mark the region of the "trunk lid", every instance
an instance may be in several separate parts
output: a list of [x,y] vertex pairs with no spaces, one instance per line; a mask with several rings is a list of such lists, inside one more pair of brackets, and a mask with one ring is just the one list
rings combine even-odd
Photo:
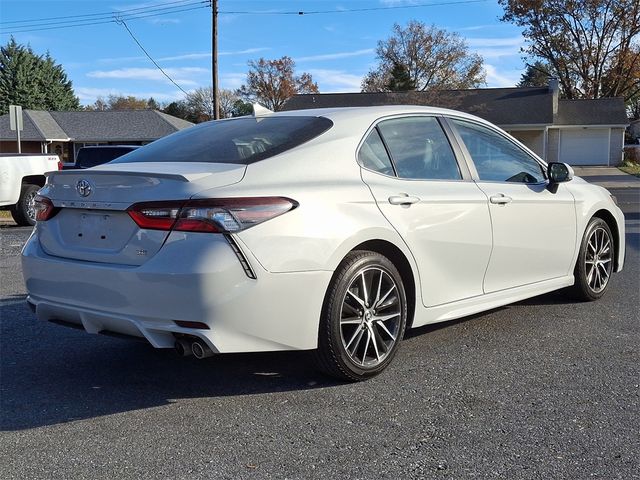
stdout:
[[247,166],[215,163],[148,163],[111,164],[84,170],[71,170],[51,173],[45,186],[40,193],[49,198],[60,211],[48,221],[38,223],[37,227],[39,240],[46,253],[60,257],[94,262],[130,265],[141,265],[158,252],[168,235],[166,231],[140,229],[127,213],[126,209],[134,203],[173,200],[186,200],[202,190],[231,185],[242,180]]

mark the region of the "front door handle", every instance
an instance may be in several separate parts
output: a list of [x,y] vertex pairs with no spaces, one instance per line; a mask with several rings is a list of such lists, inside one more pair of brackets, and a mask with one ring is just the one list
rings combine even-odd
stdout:
[[500,195],[495,195],[490,197],[490,202],[494,204],[507,204],[512,202],[512,198],[503,194],[498,194]]
[[409,205],[414,204],[420,202],[420,197],[410,196],[406,193],[402,193],[402,194],[391,196],[388,199],[389,203],[393,205]]

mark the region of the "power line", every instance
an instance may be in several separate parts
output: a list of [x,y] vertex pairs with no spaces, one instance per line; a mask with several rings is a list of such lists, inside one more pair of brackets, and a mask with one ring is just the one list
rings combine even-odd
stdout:
[[350,13],[400,9],[421,8],[437,6],[445,6],[462,4],[483,3],[489,0],[459,0],[457,1],[452,1],[432,3],[401,5],[374,7],[369,7],[350,9],[319,10],[311,11],[221,11],[217,12],[220,14],[253,15],[293,15],[300,16],[322,14]]
[[178,1],[168,2],[136,8],[107,12],[77,15],[72,15],[34,19],[7,21],[0,21],[0,25],[10,24],[39,22],[40,21],[57,20],[62,19],[67,20],[75,18],[81,18],[101,16],[111,16],[119,14],[125,15],[130,12],[147,11],[159,7],[177,8],[182,5],[179,5],[172,7],[167,7],[170,5],[183,4],[194,0],[176,0]]
[[78,20],[74,21],[79,23],[62,22],[66,24],[59,25],[38,27],[34,25],[25,25],[19,26],[14,30],[0,32],[1,35],[20,33],[35,31],[40,31],[97,25],[112,23],[117,23],[118,19],[125,20],[134,20],[171,14],[181,13],[204,8],[208,8],[210,4],[208,0],[201,0],[192,4],[191,8],[181,8],[169,11],[150,13],[141,12],[137,14],[130,14],[123,16],[112,16],[111,18],[97,19],[87,19],[86,21]]
[[117,23],[123,25],[129,34],[140,48],[156,67],[162,72],[164,76],[180,90],[187,96],[187,92],[170,77],[150,55],[147,51],[131,31],[128,26],[124,20],[118,20]]

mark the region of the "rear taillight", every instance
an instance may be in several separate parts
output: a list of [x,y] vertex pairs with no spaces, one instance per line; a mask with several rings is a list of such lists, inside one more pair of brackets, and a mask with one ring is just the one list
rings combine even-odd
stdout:
[[58,160],[57,164],[58,170],[63,170],[63,162],[59,160]]
[[40,195],[36,195],[34,198],[35,217],[37,221],[46,221],[53,217],[56,214],[58,209],[55,208],[52,202],[49,198]]
[[138,226],[144,229],[163,230],[171,230],[178,217],[181,207],[186,202],[173,202],[148,202],[135,204],[128,208],[128,213]]
[[241,231],[285,213],[297,207],[297,202],[283,197],[246,197],[244,198],[210,199],[194,200],[183,202],[163,202],[135,204],[129,208],[128,213],[139,227],[149,229],[218,233],[231,233]]

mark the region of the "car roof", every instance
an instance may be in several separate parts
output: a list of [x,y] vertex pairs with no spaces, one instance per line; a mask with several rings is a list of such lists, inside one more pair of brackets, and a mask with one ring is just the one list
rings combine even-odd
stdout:
[[384,106],[354,107],[340,107],[282,111],[267,115],[270,116],[311,116],[324,117],[338,121],[361,120],[369,120],[372,122],[381,117],[401,115],[406,114],[411,115],[420,114],[446,116],[462,118],[492,126],[496,126],[479,117],[455,110],[428,106],[404,105],[386,105]]

